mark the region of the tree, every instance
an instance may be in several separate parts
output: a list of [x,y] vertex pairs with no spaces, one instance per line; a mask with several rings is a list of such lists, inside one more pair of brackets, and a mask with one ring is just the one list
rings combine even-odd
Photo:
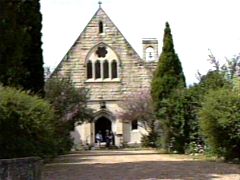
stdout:
[[42,52],[41,45],[41,22],[40,5],[39,0],[23,1],[19,0],[15,1],[8,1],[4,0],[0,2],[1,11],[0,16],[0,81],[3,85],[7,85],[16,87],[20,87],[24,89],[29,90],[35,93],[43,94],[44,79],[43,64]]
[[29,39],[29,43],[27,45],[24,50],[24,54],[23,65],[28,71],[26,78],[23,84],[24,89],[27,89],[32,91],[36,93],[43,93],[44,83],[44,76],[43,61],[41,45],[42,45],[41,38],[42,34],[41,33],[42,23],[41,25],[42,17],[42,16],[40,12],[40,4],[39,0],[33,0],[29,1],[23,1],[23,7],[21,10],[21,22],[20,22],[23,26]]
[[24,71],[27,71],[23,64],[22,60],[24,56],[23,50],[26,43],[26,34],[18,22],[18,16],[19,12],[18,7],[20,6],[20,2],[16,1],[15,2],[5,1],[0,1],[0,5],[1,9],[0,14],[0,66],[0,82],[4,85],[9,85],[17,87],[21,85],[25,75]]
[[88,91],[84,88],[76,88],[70,79],[71,78],[50,77],[52,78],[48,79],[45,85],[45,99],[49,101],[53,106],[55,111],[56,117],[56,121],[57,135],[59,136],[58,141],[59,149],[58,147],[59,153],[64,153],[68,151],[72,148],[73,143],[70,135],[70,131],[74,130],[75,125],[92,119],[92,110],[87,107]]
[[131,94],[123,98],[123,99],[119,105],[122,111],[118,112],[118,116],[119,118],[124,120],[128,120],[131,122],[135,121],[139,121],[139,125],[142,125],[144,129],[148,130],[148,135],[144,136],[145,140],[145,141],[144,145],[149,146],[155,146],[156,136],[157,138],[156,126],[157,124],[155,115],[153,109],[153,105],[151,95],[149,91],[146,90],[138,93]]
[[[153,78],[151,86],[151,93],[154,105],[154,109],[157,114],[160,121],[162,131],[161,136],[161,143],[163,148],[167,150],[169,149],[170,141],[173,137],[172,130],[172,123],[178,123],[175,121],[179,121],[179,124],[182,120],[182,117],[176,119],[171,112],[173,111],[174,108],[178,108],[179,102],[178,104],[176,100],[177,96],[173,94],[180,92],[179,89],[185,88],[185,78],[180,61],[177,54],[175,53],[173,41],[170,27],[168,23],[167,23],[164,31],[163,46],[159,61],[155,72]],[[171,100],[175,99],[174,101]],[[181,111],[174,111],[177,112]]]
[[200,124],[203,134],[206,138],[206,142],[210,147],[213,152],[219,156],[222,156],[228,159],[240,158],[240,113],[239,109],[240,103],[239,96],[238,92],[235,91],[230,88],[225,88],[220,89],[216,90],[212,90],[207,94],[206,94],[203,102],[202,107],[199,112]]
[[196,128],[195,116],[196,112],[195,113],[197,104],[195,104],[196,98],[194,93],[188,89],[181,88],[183,89],[176,89],[174,93],[168,98],[162,100],[162,106],[159,110],[157,115],[160,120],[161,134],[160,144],[166,151],[173,152],[184,153],[188,145],[191,141],[196,136],[198,132]]
[[185,87],[185,78],[180,61],[177,54],[175,53],[173,41],[170,27],[168,23],[166,23],[166,26],[164,32],[163,45],[162,52],[159,59],[158,64],[153,77],[151,87],[152,88],[151,92],[155,107],[156,110],[160,108],[161,106],[161,102],[164,98],[168,98],[171,94],[176,88],[181,88]]
[[225,78],[230,81],[234,81],[232,80],[237,76],[239,76],[240,71],[240,54],[238,55],[233,56],[231,59],[227,58],[226,59],[226,63],[225,63],[222,65],[220,65],[220,63],[216,58],[210,51],[209,60],[211,64],[212,64],[215,69],[215,71],[220,72],[225,75]]
[[204,139],[200,130],[200,126],[198,112],[202,107],[202,102],[204,98],[204,97],[209,91],[216,90],[222,88],[232,88],[231,83],[227,80],[218,63],[214,63],[214,65],[215,69],[210,71],[205,75],[200,75],[199,82],[198,84],[195,84],[187,88],[185,95],[185,99],[187,102],[187,108],[185,114],[185,118],[189,127],[188,134],[186,137],[187,148],[185,149],[189,152],[198,152],[203,150],[204,144],[205,144]]
[[220,63],[215,57],[212,53],[209,56],[209,62],[213,65],[213,69],[208,71],[206,75],[201,75],[199,72],[199,83],[195,84],[187,88],[186,94],[189,108],[186,112],[186,118],[189,125],[189,134],[187,143],[188,145],[187,152],[197,152],[202,151],[205,145],[205,141],[200,129],[200,122],[198,113],[202,108],[202,102],[204,101],[204,97],[210,92],[214,90],[218,90],[224,88],[231,89],[235,83],[232,83],[234,77],[237,71],[236,70],[238,62],[237,57],[230,59],[232,60],[227,60],[226,64],[222,65]]
[[189,87],[185,90],[183,94],[184,112],[184,117],[185,121],[184,128],[184,136],[185,150],[184,148],[185,153],[199,153],[204,151],[204,143],[201,132],[200,131],[199,122],[199,118],[197,114],[198,111],[201,106],[201,101],[202,97],[205,92],[199,85],[200,84],[193,84],[195,85]]
[[202,91],[201,95],[205,95],[209,90],[223,88],[221,87],[227,86],[231,87],[232,86],[229,80],[226,79],[224,73],[223,73],[220,71],[215,70],[213,71],[209,71],[206,75],[202,76],[200,81],[198,85],[201,89],[203,92]]

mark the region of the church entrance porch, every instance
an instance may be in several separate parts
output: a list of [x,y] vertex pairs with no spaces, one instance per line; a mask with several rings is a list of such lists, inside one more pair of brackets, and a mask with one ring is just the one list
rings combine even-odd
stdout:
[[100,118],[96,120],[95,125],[95,143],[97,142],[96,139],[96,134],[99,133],[102,135],[102,142],[106,142],[106,133],[107,131],[110,132],[112,131],[112,124],[111,120],[107,119],[109,118],[104,117],[100,117]]
[[[101,109],[101,110],[94,113],[94,117],[92,121],[90,122],[84,122],[84,123],[80,125],[75,127],[75,131],[71,133],[74,139],[74,144],[76,147],[81,146],[87,146],[96,147],[100,146],[104,147],[107,146],[106,137],[106,132],[108,129],[109,133],[108,139],[110,139],[111,140],[108,146],[114,146],[121,147],[124,141],[123,132],[123,122],[120,120],[116,118],[112,112],[106,109]],[[101,142],[97,143],[96,136],[98,132],[101,132],[102,139]],[[111,109],[111,107],[109,104],[109,109]]]

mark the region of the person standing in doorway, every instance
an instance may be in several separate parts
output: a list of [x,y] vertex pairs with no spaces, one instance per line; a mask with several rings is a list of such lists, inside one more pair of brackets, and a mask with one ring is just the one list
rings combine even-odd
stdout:
[[100,147],[102,140],[102,135],[100,130],[99,132],[97,132],[96,136],[96,140],[98,147]]
[[106,136],[105,134],[106,140],[106,147],[110,147],[110,133],[108,129],[106,131]]
[[114,134],[111,130],[110,133],[110,143],[113,147],[115,145],[115,141]]

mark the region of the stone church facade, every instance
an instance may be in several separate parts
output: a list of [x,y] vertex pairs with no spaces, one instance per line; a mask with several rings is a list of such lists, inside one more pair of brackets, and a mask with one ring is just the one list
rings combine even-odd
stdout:
[[97,132],[101,131],[103,135],[103,141],[105,140],[104,136],[106,130],[113,131],[114,137],[115,145],[120,146],[124,144],[136,144],[140,143],[142,135],[148,132],[137,124],[118,118],[117,113],[122,110],[119,105],[124,96],[149,89],[153,71],[155,67],[158,56],[158,41],[155,39],[143,39],[143,59],[138,55],[101,7],[97,11],[55,70],[53,75],[70,76],[76,87],[84,87],[89,89],[90,97],[87,105],[94,110],[94,118],[92,123],[85,123],[75,127],[75,131],[72,134],[76,145],[89,144],[94,145],[96,141],[95,137]]

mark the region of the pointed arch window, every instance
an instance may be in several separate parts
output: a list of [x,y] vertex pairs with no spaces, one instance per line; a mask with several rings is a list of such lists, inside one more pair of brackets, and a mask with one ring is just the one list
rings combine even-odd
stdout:
[[87,79],[89,79],[93,78],[92,75],[92,62],[89,60],[87,63]]
[[101,78],[101,65],[99,60],[98,59],[95,63],[95,77],[96,79]]
[[85,63],[86,71],[86,82],[120,82],[121,79],[119,78],[120,74],[120,71],[119,71],[121,67],[119,66],[120,62],[120,61],[116,53],[108,46],[102,43],[101,43],[95,47],[91,50],[87,56],[86,65]]
[[109,78],[109,64],[107,60],[104,60],[103,67],[103,73],[104,79]]
[[100,34],[103,33],[103,22],[101,20],[99,23],[99,32]]
[[115,60],[113,60],[111,64],[112,75],[112,79],[119,77],[116,75],[118,74],[117,69],[117,61]]

